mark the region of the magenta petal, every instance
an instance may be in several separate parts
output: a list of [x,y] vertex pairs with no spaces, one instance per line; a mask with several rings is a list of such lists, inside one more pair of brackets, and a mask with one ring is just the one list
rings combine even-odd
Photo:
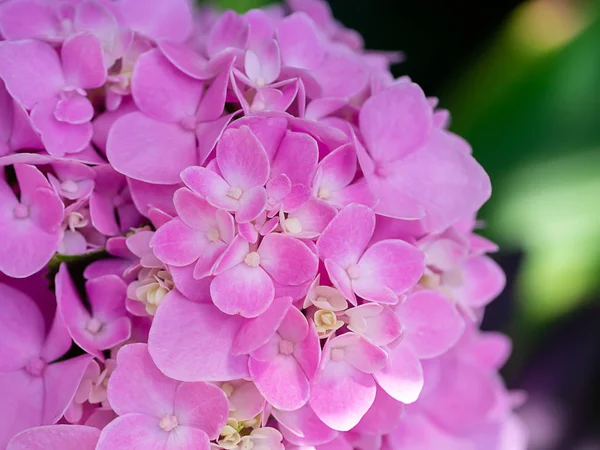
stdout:
[[[296,344],[293,354],[309,380],[313,378],[317,372],[321,358],[321,351],[320,340],[313,321],[309,321],[309,328],[305,338]],[[280,335],[284,336],[286,333],[282,334],[283,330],[280,329]]]
[[151,358],[146,344],[129,344],[118,351],[116,369],[111,376],[108,388],[108,398],[113,409],[120,415],[131,413],[139,413],[160,418],[167,414],[172,414],[173,403],[177,388],[180,383],[169,378],[159,371]]
[[417,356],[410,346],[402,342],[393,349],[388,349],[388,361],[385,367],[373,375],[380,387],[384,389],[388,394],[397,400],[407,404],[415,402],[418,398],[424,385],[423,370],[421,364]]
[[135,112],[123,116],[115,122],[109,134],[107,144],[107,157],[116,170],[137,180],[161,184],[176,184],[179,180],[179,174],[184,168],[194,165],[197,161],[195,135],[185,130],[178,125],[156,121],[140,113]]
[[294,411],[308,402],[310,390],[309,383],[301,367],[293,356],[280,354],[270,361],[259,361],[250,357],[249,365],[249,369],[252,379],[261,393],[269,403],[278,409],[286,411]]
[[[346,270],[341,267],[330,259],[325,259],[325,266],[332,283],[352,304],[357,305],[357,300],[352,287],[352,282]],[[393,297],[396,294],[391,293]]]
[[47,367],[43,377],[45,390],[42,423],[49,424],[56,423],[64,414],[74,397],[82,379],[92,359],[88,354],[51,364]]
[[318,259],[314,253],[301,241],[292,237],[276,233],[272,233],[265,236],[258,250],[260,257],[260,264],[277,282],[286,285],[299,285],[313,278],[316,274],[318,263]]
[[203,90],[204,84],[185,75],[175,68],[161,53],[157,48],[145,53],[138,59],[131,81],[133,98],[141,112],[158,121],[174,122],[194,115]]
[[133,30],[153,40],[165,39],[170,41],[181,42],[185,40],[191,33],[193,24],[191,10],[189,3],[185,0],[161,0],[153,2],[152,8],[148,8],[145,0],[123,0],[120,5],[120,10],[127,26]]
[[295,13],[282,20],[279,24],[277,32],[277,37],[281,51],[282,60],[284,65],[297,68],[310,69],[316,68],[323,60],[325,52],[321,39],[314,23],[307,15],[300,13]]
[[249,318],[257,317],[268,309],[274,298],[274,287],[271,278],[261,267],[253,267],[241,263],[214,277],[211,286],[211,294],[214,303],[219,309],[227,314],[238,315]]
[[211,30],[207,42],[207,53],[211,58],[220,52],[229,48],[235,48],[242,49],[246,47],[249,35],[249,25],[246,19],[242,16],[232,11],[226,11],[220,17]]
[[322,233],[317,243],[317,248],[321,259],[331,259],[341,266],[345,269],[352,264],[356,264],[359,260],[366,248],[373,233],[375,225],[375,213],[369,208],[365,206],[356,204],[352,204],[342,209],[338,214],[329,224]]
[[164,450],[169,448],[167,443],[170,437],[170,433],[164,432],[159,426],[160,419],[142,414],[127,414],[112,420],[102,431],[97,445],[96,450]]
[[388,298],[387,293],[380,294],[380,288],[388,288],[396,294],[401,294],[413,288],[421,277],[425,268],[425,256],[417,247],[400,240],[386,240],[377,242],[366,251],[359,261],[359,276],[352,281],[353,288],[357,295],[369,300],[383,302]]
[[461,336],[465,327],[464,320],[450,300],[437,291],[419,291],[409,296],[398,308],[399,317],[404,327],[404,342],[412,348],[421,359],[439,356],[451,348]]
[[0,283],[0,298],[2,298],[2,312],[0,316],[0,372],[8,372],[18,370],[25,366],[30,360],[39,356],[44,342],[45,334],[44,320],[38,308],[30,297],[10,286]]
[[52,425],[33,428],[24,431],[15,436],[8,444],[7,450],[94,450],[100,434],[100,430],[94,427],[77,425]]
[[163,299],[154,319],[149,338],[149,351],[158,367],[168,376],[185,381],[225,381],[247,377],[247,356],[232,356],[231,351],[234,340],[242,321],[240,317],[225,315],[211,304],[203,304],[192,302],[173,291]]
[[66,153],[76,153],[82,151],[88,146],[92,136],[93,131],[91,123],[73,124],[59,121],[55,118],[54,113],[56,105],[56,99],[51,98],[37,104],[31,111],[31,120],[34,127],[40,134],[43,142],[48,153],[54,156],[62,156]]
[[232,198],[227,195],[230,189],[229,184],[219,175],[208,168],[197,166],[188,167],[182,171],[180,175],[182,180],[190,189],[206,199],[213,206],[231,211],[235,211],[239,206],[238,201]]
[[86,89],[91,89],[100,87],[106,82],[107,70],[104,63],[104,57],[102,45],[100,41],[94,34],[88,33],[81,33],[68,38],[63,44],[61,51],[61,58],[66,82],[79,88]]
[[34,0],[4,2],[0,10],[0,31],[4,39],[13,41],[16,40],[43,36],[54,38],[59,32],[59,21],[51,4]]
[[88,99],[79,95],[75,95],[59,100],[54,111],[54,116],[58,121],[73,124],[83,124],[90,121],[93,118],[94,110],[93,106]]
[[198,230],[207,231],[217,227],[216,215],[217,209],[210,205],[201,197],[188,189],[182,188],[174,192],[173,201],[178,217],[188,226]]
[[31,109],[38,103],[53,97],[65,85],[58,55],[49,44],[35,40],[24,40],[20,41],[0,41],[0,77],[6,84],[6,88],[13,98],[26,109]]
[[423,145],[431,132],[432,124],[432,109],[420,87],[413,83],[397,83],[372,97],[366,101],[360,113],[360,128],[370,154],[374,160],[378,162],[398,160]]
[[107,236],[117,236],[121,234],[120,231],[119,226],[116,220],[114,205],[114,200],[111,196],[103,195],[97,192],[93,192],[89,200],[90,217],[94,227],[103,234]]
[[157,258],[164,263],[180,267],[188,265],[196,261],[209,246],[210,244],[206,236],[206,232],[194,229],[183,223],[179,218],[175,218],[159,228],[152,238],[151,246]]
[[354,427],[366,413],[374,402],[376,394],[376,385],[373,376],[359,371],[346,362],[330,360],[323,364],[313,381],[311,387],[310,405],[316,414],[323,422],[334,430],[347,431]]
[[3,406],[0,410],[0,417],[3,421],[3,425],[0,429],[0,447],[4,448],[13,435],[23,430],[41,425],[43,413],[43,402],[39,400],[44,398],[44,386],[42,377],[33,378],[23,371],[17,371],[4,373],[0,371],[0,391],[3,401]]
[[236,336],[232,349],[234,355],[248,354],[265,344],[277,330],[284,319],[286,313],[292,302],[291,297],[281,297],[274,300],[269,308],[258,317],[244,321]]
[[178,419],[180,425],[191,427],[204,431],[211,440],[216,439],[226,423],[229,413],[229,406],[227,398],[224,392],[219,388],[211,384],[200,382],[194,383],[181,383],[178,387],[175,394],[173,412]]
[[53,322],[47,335],[41,352],[40,357],[47,361],[55,361],[67,353],[73,343],[67,327],[61,314],[57,309]]

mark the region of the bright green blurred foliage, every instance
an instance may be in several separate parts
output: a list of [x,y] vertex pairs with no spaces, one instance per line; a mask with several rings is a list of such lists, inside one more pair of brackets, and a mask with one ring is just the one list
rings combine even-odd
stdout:
[[254,8],[258,8],[273,2],[273,0],[213,0],[212,3],[218,6],[222,9],[232,9],[236,11],[243,12],[247,11]]
[[494,194],[480,215],[488,224],[486,232],[505,249],[516,248],[524,251],[525,257],[518,280],[516,297],[520,307],[519,325],[532,331],[563,315],[598,293],[600,286],[600,27],[595,3],[539,1],[531,1],[517,10],[500,35],[471,70],[461,75],[460,81],[449,88],[445,104],[450,107],[454,118],[453,129],[473,145],[476,156],[492,177]]

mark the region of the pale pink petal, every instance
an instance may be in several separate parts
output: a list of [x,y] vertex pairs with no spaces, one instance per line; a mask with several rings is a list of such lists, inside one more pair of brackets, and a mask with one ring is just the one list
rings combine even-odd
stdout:
[[230,411],[230,417],[234,418],[239,421],[254,419],[265,407],[265,400],[252,381],[239,380],[227,384],[233,388],[233,392],[228,395],[229,404],[235,408],[233,411]]
[[499,295],[504,288],[506,281],[505,274],[498,264],[488,256],[471,257],[462,267],[462,276],[463,282],[455,291],[456,298],[461,302],[470,307],[481,307],[486,305]]
[[317,248],[321,259],[330,259],[334,261],[345,269],[358,262],[364,252],[371,237],[375,226],[375,213],[369,208],[365,206],[356,204],[352,204],[341,210],[338,214],[329,224],[322,233],[317,243]]
[[337,214],[336,208],[330,204],[317,198],[311,197],[301,206],[288,214],[287,219],[282,222],[287,233],[293,236],[304,239],[313,239],[319,236],[320,234]]
[[204,167],[195,166],[184,169],[181,173],[181,179],[191,190],[206,198],[208,202],[214,206],[231,211],[235,211],[239,206],[239,202],[228,195],[230,188],[229,184],[219,175],[211,170]]
[[211,294],[214,304],[222,311],[227,314],[238,315],[249,318],[257,317],[268,309],[274,298],[274,287],[270,277],[261,267],[252,267],[244,263],[240,263],[215,277],[211,284]]
[[271,233],[264,237],[259,249],[257,250],[260,256],[260,264],[278,283],[290,285],[299,285],[309,280],[312,280],[316,274],[318,263],[318,259],[314,253],[301,241],[290,236],[276,233]]
[[[352,304],[357,305],[357,300],[352,287],[352,281],[345,269],[344,269],[331,259],[325,259],[325,266],[332,283]],[[393,297],[396,294],[391,293]]]
[[168,376],[185,381],[225,381],[247,377],[247,356],[233,356],[230,351],[243,318],[222,314],[214,305],[197,303],[187,300],[175,291],[171,291],[162,301],[154,319],[149,338],[149,351],[159,368]]
[[359,371],[345,361],[327,360],[322,366],[311,384],[311,396],[309,402],[316,415],[327,425],[335,430],[347,431],[356,426],[374,402],[376,394],[376,385],[373,376]]
[[367,100],[360,112],[360,128],[370,154],[373,159],[378,162],[399,160],[424,144],[428,138],[432,127],[432,110],[423,92],[419,86],[413,83],[398,83],[386,89]]
[[162,430],[159,425],[160,419],[142,414],[127,414],[117,418],[108,424],[102,431],[97,445],[95,450],[166,450],[170,434]]
[[304,405],[308,401],[309,395],[309,383],[302,369],[294,357],[290,355],[279,355],[274,359],[267,362],[259,361],[251,358],[249,364],[250,374],[257,387],[267,401],[280,410],[287,410],[292,411],[297,409]]
[[390,344],[401,336],[402,326],[399,319],[391,308],[374,303],[367,303],[346,311],[346,315],[351,319],[347,328],[366,338],[375,344],[380,346]]
[[272,409],[272,414],[282,427],[281,431],[287,441],[300,445],[304,444],[319,445],[331,441],[338,433],[326,425],[319,419],[308,403],[302,407],[294,411],[284,411],[276,409]]
[[346,144],[335,150],[322,159],[318,166],[321,172],[318,181],[318,187],[323,187],[332,191],[341,189],[351,183],[355,176],[357,167],[357,161],[356,152],[352,144]]
[[318,149],[317,142],[310,136],[304,133],[299,133],[287,131],[279,147],[272,164],[271,173],[272,178],[283,173],[291,180],[292,184],[303,184],[308,185],[314,173],[318,159]]
[[397,400],[407,404],[415,402],[418,398],[424,385],[423,370],[421,364],[417,356],[410,346],[402,342],[393,349],[388,348],[388,361],[386,367],[374,374],[376,380],[380,387],[384,389],[388,394]]
[[267,194],[265,189],[261,186],[255,186],[242,194],[235,216],[237,223],[247,223],[257,218],[264,210],[267,203]]
[[354,429],[353,431],[370,435],[384,435],[393,431],[400,423],[404,417],[405,405],[389,396],[384,390],[378,388],[374,403]]
[[246,74],[251,81],[259,87],[271,84],[279,77],[281,61],[279,51],[279,46],[275,40],[270,40],[262,45],[253,48],[253,50],[247,50],[245,55],[244,66]]
[[206,232],[191,228],[183,222],[180,218],[175,218],[159,228],[152,238],[151,246],[156,257],[164,263],[180,267],[188,265],[196,261],[210,245]]
[[327,343],[332,352],[336,349],[342,351],[343,359],[356,369],[362,372],[371,374],[381,369],[386,365],[387,359],[387,355],[384,350],[360,336],[354,333],[346,333],[335,337]]
[[317,67],[323,60],[325,53],[324,47],[319,36],[314,23],[308,16],[302,13],[295,13],[281,21],[277,30],[277,37],[281,51],[283,65],[306,69],[312,69]]
[[406,416],[399,425],[390,435],[386,437],[387,442],[382,450],[395,450],[399,446],[413,450],[429,450],[433,449],[456,450],[471,450],[470,444],[467,439],[463,439],[452,435],[443,431],[429,420],[425,415],[417,413],[406,414]]
[[69,96],[58,101],[54,112],[54,116],[58,121],[73,124],[83,124],[90,121],[93,117],[94,113],[94,108],[87,98],[79,95]]
[[178,419],[179,424],[188,427],[192,427],[204,431],[211,440],[216,439],[226,422],[229,414],[229,406],[227,398],[225,394],[221,389],[214,385],[202,382],[184,383],[180,384],[176,391],[174,401],[173,413]]
[[175,68],[161,53],[157,48],[143,54],[137,61],[131,82],[132,95],[141,112],[158,121],[173,122],[189,117],[193,117],[202,94],[204,84],[185,75]]
[[217,144],[217,160],[219,168],[224,178],[231,186],[239,188],[244,191],[256,186],[264,186],[268,179],[269,173],[269,163],[267,154],[261,143],[247,126],[243,126],[239,129],[227,129]]
[[265,344],[277,330],[286,316],[287,311],[291,305],[292,301],[292,297],[281,297],[274,300],[269,308],[264,313],[257,317],[244,322],[238,332],[233,345],[232,351],[234,355],[248,354]]
[[179,382],[169,378],[159,371],[151,358],[146,344],[130,344],[120,349],[117,355],[117,366],[110,379],[107,394],[112,408],[120,415],[135,413],[143,414],[160,419],[165,415],[173,413],[173,403]]
[[328,97],[351,98],[365,91],[369,80],[369,70],[364,66],[364,62],[350,55],[329,55],[325,59],[322,64],[315,68],[313,72],[323,90],[323,96]]
[[60,31],[60,23],[52,5],[38,0],[23,0],[19,1],[4,2],[0,8],[0,32],[5,39],[11,41],[36,37],[55,38]]
[[220,52],[229,48],[244,49],[248,41],[249,33],[249,25],[246,19],[242,16],[232,11],[225,11],[219,18],[211,30],[206,44],[208,56],[212,58]]
[[425,260],[424,255],[417,247],[400,240],[387,240],[377,242],[368,249],[360,259],[358,265],[358,277],[352,280],[352,286],[357,295],[372,301],[387,302],[388,297],[387,292],[381,293],[382,288],[387,288],[397,295],[404,293],[413,288],[422,276],[425,268]]
[[[314,323],[310,320],[308,331],[304,339],[296,343],[293,354],[309,380],[313,378],[317,372],[321,358],[321,351],[320,340],[315,327]],[[281,327],[279,334],[283,337],[287,335]]]
[[451,348],[458,340],[462,334],[465,327],[464,320],[450,300],[437,291],[419,291],[409,296],[397,309],[399,318],[403,325],[404,333],[404,342],[411,347],[421,359],[439,356]]
[[77,425],[52,425],[28,429],[15,436],[8,444],[7,450],[94,450],[100,434],[100,430],[94,427]]
[[183,169],[196,163],[196,144],[194,134],[183,129],[178,125],[156,121],[140,113],[135,112],[123,116],[115,122],[108,137],[107,146],[107,157],[117,171],[134,179],[151,183],[166,184],[176,184],[179,180],[179,174]]

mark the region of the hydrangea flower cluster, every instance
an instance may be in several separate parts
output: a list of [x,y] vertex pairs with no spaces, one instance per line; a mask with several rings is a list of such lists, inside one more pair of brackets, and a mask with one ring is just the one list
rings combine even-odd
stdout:
[[234,450],[420,450],[516,450],[525,448],[525,432],[513,411],[523,396],[506,390],[497,372],[511,352],[507,337],[478,330],[485,306],[503,289],[503,272],[487,255],[496,246],[474,233],[476,212],[491,194],[490,182],[465,141],[447,130],[449,114],[407,77],[394,80],[388,68],[400,55],[365,50],[360,36],[335,21],[321,0],[290,0],[287,4],[240,14],[193,7],[187,0],[7,0],[0,3],[0,303],[0,448],[11,450]]

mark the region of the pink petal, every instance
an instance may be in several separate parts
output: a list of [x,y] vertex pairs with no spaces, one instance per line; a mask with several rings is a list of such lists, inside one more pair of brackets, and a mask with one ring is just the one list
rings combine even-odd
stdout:
[[[308,239],[317,238],[336,215],[337,211],[335,207],[324,201],[311,197],[301,206],[288,214],[287,220],[293,219],[297,220],[302,230],[296,233],[294,228],[288,229],[286,228],[286,232],[291,235],[299,238]],[[284,226],[289,222],[283,220]]]
[[303,341],[307,337],[309,330],[309,325],[305,316],[297,308],[293,307],[288,310],[278,330],[279,336],[283,339],[296,343]]
[[357,160],[355,148],[350,144],[346,144],[335,150],[322,159],[318,166],[321,171],[318,181],[318,187],[325,187],[331,190],[337,190],[342,188],[351,183],[355,176],[357,167]]
[[212,301],[210,294],[210,284],[212,281],[212,277],[206,277],[199,280],[193,278],[194,265],[182,267],[169,266],[169,271],[172,275],[175,286],[180,293],[190,301],[202,303],[211,303]]
[[264,313],[257,317],[243,322],[236,336],[233,346],[232,351],[234,355],[248,354],[265,344],[277,330],[286,316],[287,311],[291,305],[292,301],[292,297],[281,297],[274,300],[269,308]]
[[249,318],[257,317],[266,311],[274,300],[274,287],[270,277],[261,267],[252,267],[241,263],[214,277],[211,286],[211,294],[214,304],[222,311],[227,314],[238,315]]
[[293,356],[280,354],[270,361],[259,361],[250,357],[249,365],[249,369],[252,379],[265,399],[277,409],[291,411],[298,409],[308,402],[310,389],[309,382],[301,367]]
[[373,303],[366,303],[346,311],[346,315],[350,318],[348,329],[363,336],[375,344],[380,346],[390,344],[401,336],[402,326],[396,314],[388,307]]
[[180,383],[165,376],[156,366],[151,358],[146,344],[131,344],[123,347],[117,354],[117,366],[111,377],[107,392],[110,403],[115,412],[120,415],[135,413],[143,414],[161,419],[164,415],[173,414],[173,402],[175,398],[177,388]]
[[236,222],[241,223],[247,223],[257,218],[264,210],[267,203],[267,194],[265,189],[261,186],[256,186],[243,193],[242,197],[240,199],[240,203],[235,215]]
[[59,32],[59,22],[52,5],[35,0],[4,2],[0,8],[0,31],[4,39],[12,41],[17,40],[38,37],[54,38]]
[[191,228],[182,222],[178,217],[170,221],[158,229],[151,241],[151,246],[156,257],[164,263],[180,267],[188,265],[194,262],[208,249],[211,244],[206,236],[206,232]]
[[413,288],[422,276],[425,268],[425,260],[424,255],[417,247],[400,240],[387,240],[377,242],[368,249],[360,259],[359,264],[359,276],[352,281],[353,288],[357,295],[372,301],[386,302],[389,297],[386,291],[381,293],[382,288],[386,288],[399,295]]
[[245,191],[256,186],[264,186],[268,180],[269,172],[269,164],[268,157],[265,150],[254,134],[246,125],[238,129],[229,129],[224,132],[217,146],[217,162],[224,179],[233,187],[237,187]]
[[393,450],[400,446],[414,450],[428,450],[433,449],[456,450],[462,450],[469,449],[469,442],[465,439],[459,438],[443,431],[429,420],[425,415],[416,413],[410,413],[402,420],[399,425],[387,438],[388,443],[382,450]]
[[281,430],[286,439],[292,443],[317,445],[331,441],[338,433],[326,425],[319,419],[308,403],[302,407],[294,411],[285,411],[273,409],[272,414],[283,428]]
[[108,424],[102,431],[97,445],[96,450],[164,450],[171,447],[167,447],[170,437],[170,433],[163,431],[159,426],[160,419],[142,414],[127,414],[117,418]]
[[94,450],[100,434],[100,430],[96,428],[88,426],[72,425],[52,425],[33,428],[24,431],[15,436],[8,444],[7,450]]
[[329,348],[333,351],[335,349],[339,349],[343,351],[343,359],[356,369],[362,372],[371,374],[381,369],[386,365],[387,359],[387,355],[385,351],[362,337],[354,333],[345,333],[331,339],[328,343]]
[[369,80],[369,72],[362,61],[350,55],[328,55],[322,63],[313,72],[323,90],[323,96],[330,97],[351,98],[365,91]]
[[53,322],[47,335],[42,349],[40,355],[45,361],[54,361],[66,354],[71,347],[72,341],[70,334],[61,314],[57,309],[55,313]]
[[100,87],[105,83],[107,75],[107,69],[104,63],[104,56],[101,42],[94,34],[88,33],[81,33],[68,38],[63,44],[61,51],[62,64],[66,81],[68,84],[84,89],[92,89]]
[[309,280],[313,279],[317,271],[318,259],[312,251],[303,243],[299,240],[292,237],[276,233],[271,233],[264,237],[259,249],[257,250],[260,256],[260,265],[279,283],[287,285],[299,285]]
[[159,185],[147,183],[129,178],[127,180],[132,200],[139,212],[147,217],[151,208],[156,208],[169,215],[175,216],[175,209],[173,205],[173,197],[175,190],[179,188],[179,185]]
[[347,431],[356,426],[374,402],[376,394],[376,386],[373,376],[359,371],[344,361],[327,360],[322,366],[311,384],[311,396],[309,402],[316,415],[327,425],[335,430]]
[[[296,359],[309,380],[313,378],[317,372],[321,358],[321,351],[320,340],[314,324],[311,320],[309,323],[309,328],[305,338],[296,344],[293,355]],[[289,334],[280,328],[280,335],[283,337]]]
[[179,174],[183,169],[196,163],[196,144],[194,134],[183,129],[178,125],[156,121],[139,113],[135,112],[125,115],[116,121],[110,132],[107,143],[107,157],[116,170],[125,175],[141,181],[160,184],[176,184],[179,180]]
[[24,40],[22,41],[4,41],[0,43],[0,77],[4,80],[7,90],[16,101],[26,109],[31,109],[39,102],[53,97],[65,85],[59,59],[55,50],[48,44],[35,40]]
[[39,357],[45,337],[45,327],[43,318],[36,304],[25,294],[12,287],[5,284],[0,284],[0,298],[2,298],[2,313],[0,317],[0,371],[7,372],[18,370],[25,366],[29,360]]
[[175,395],[173,413],[178,419],[180,425],[191,427],[204,431],[211,440],[216,439],[226,423],[229,413],[229,406],[227,398],[224,392],[219,388],[211,384],[200,382],[194,383],[181,383],[177,389]]
[[43,375],[44,381],[44,399],[43,406],[42,423],[47,424],[52,424],[57,422],[62,417],[75,396],[76,392],[85,373],[92,359],[88,354],[51,364],[47,367]]
[[84,124],[92,119],[94,114],[94,110],[93,106],[88,99],[79,95],[76,95],[59,100],[54,111],[54,116],[58,121],[73,124]]
[[356,204],[352,204],[342,209],[334,219],[329,224],[322,233],[317,243],[318,254],[321,259],[330,259],[334,261],[345,269],[349,266],[357,263],[365,250],[374,230],[375,224],[375,213],[369,208],[365,206]]
[[214,79],[204,94],[196,112],[196,120],[200,122],[205,122],[216,121],[223,113],[227,96],[227,89],[229,85],[229,77],[230,67],[226,69],[224,68],[220,74]]
[[204,84],[185,75],[175,68],[161,53],[157,48],[145,53],[138,59],[132,76],[131,85],[132,95],[140,111],[155,120],[167,122],[174,122],[194,115],[203,91]]
[[181,179],[190,189],[206,199],[212,205],[226,210],[235,211],[239,206],[239,202],[233,198],[227,195],[230,189],[229,184],[220,176],[211,170],[204,167],[195,166],[184,169],[181,173]]
[[212,58],[218,53],[229,48],[234,48],[241,49],[245,48],[248,40],[249,32],[249,26],[247,20],[242,16],[232,11],[225,11],[220,17],[211,30],[206,44],[208,56]]
[[42,377],[33,378],[24,371],[13,371],[15,372],[0,373],[0,391],[3,401],[3,406],[0,410],[0,417],[3,421],[3,425],[0,429],[0,446],[4,448],[10,439],[17,433],[23,430],[41,425],[43,412],[43,402],[39,401],[44,397],[44,387]]
[[215,275],[222,273],[231,268],[243,262],[250,249],[249,243],[240,235],[236,235],[229,246],[221,256],[218,261],[213,271]]
[[89,202],[90,218],[94,227],[103,234],[107,236],[117,236],[121,234],[115,215],[114,200],[112,197],[104,195],[94,192],[91,196]]
[[418,398],[424,385],[423,370],[421,364],[417,356],[410,346],[402,342],[393,349],[388,349],[388,361],[386,367],[374,374],[376,380],[380,387],[384,389],[388,394],[397,400],[407,404],[415,402]]
[[[347,272],[347,271],[330,259],[325,259],[325,265],[326,269],[332,283],[353,305],[357,305],[357,300],[353,290],[352,289],[352,281]],[[391,293],[393,297],[396,294]]]
[[163,299],[154,319],[149,338],[149,350],[155,362],[166,375],[184,381],[225,381],[247,377],[247,356],[232,356],[231,351],[234,340],[242,321],[239,317],[225,315],[211,304],[202,304],[189,301],[173,290]]
[[504,272],[496,262],[487,256],[478,256],[480,257],[470,258],[463,266],[463,284],[455,290],[455,294],[458,299],[466,305],[474,308],[485,306],[500,294],[504,288],[506,280]]
[[31,111],[31,120],[36,131],[40,133],[42,141],[48,153],[54,156],[62,156],[66,153],[76,153],[82,151],[88,146],[92,136],[93,129],[91,123],[73,124],[59,121],[54,117],[54,113],[56,105],[56,99],[51,98],[37,104]]
[[123,0],[120,5],[120,10],[127,26],[133,30],[153,40],[165,39],[170,41],[181,42],[185,40],[191,33],[193,24],[191,11],[189,3],[185,0],[160,0],[154,2],[152,8],[148,8],[145,0]]
[[398,160],[424,145],[430,134],[432,126],[432,110],[423,92],[419,86],[413,83],[397,83],[372,97],[366,101],[360,113],[360,128],[371,157],[377,162]]
[[306,69],[314,69],[321,63],[324,57],[325,51],[317,31],[314,23],[307,15],[300,13],[296,13],[287,17],[280,22],[277,31],[277,37],[281,51],[283,65]]
[[273,83],[279,77],[281,61],[279,51],[279,46],[275,40],[269,40],[260,47],[256,47],[252,50],[247,50],[245,57],[244,66],[246,74],[251,81],[260,87]]
[[404,342],[411,347],[421,359],[436,357],[446,352],[456,343],[464,331],[465,325],[464,320],[450,300],[437,291],[419,291],[409,296],[398,308],[398,314],[404,328]]
[[384,435],[390,433],[397,428],[404,416],[405,406],[403,403],[397,401],[391,397],[384,391],[378,387],[374,403],[354,429],[353,431],[370,435]]
[[304,133],[298,133],[287,131],[280,145],[273,161],[271,176],[274,177],[281,174],[286,174],[293,184],[303,184],[308,185],[314,173],[318,159],[318,149],[317,142],[310,136]]

